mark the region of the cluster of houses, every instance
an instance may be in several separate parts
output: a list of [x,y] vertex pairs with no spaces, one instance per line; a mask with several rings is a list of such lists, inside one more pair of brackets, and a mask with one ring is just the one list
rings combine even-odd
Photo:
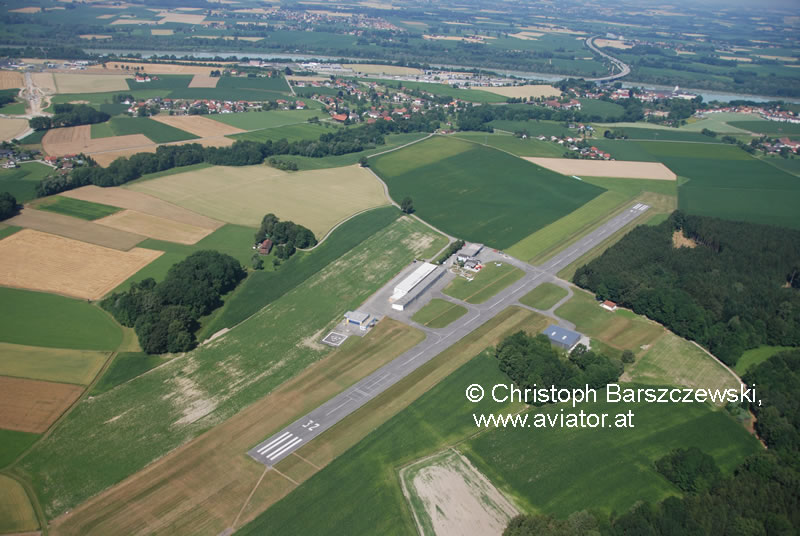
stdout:
[[571,98],[567,100],[563,100],[555,99],[545,100],[543,104],[546,107],[559,110],[581,110],[581,103],[577,99]]
[[45,156],[43,159],[44,163],[49,165],[56,169],[60,174],[65,175],[69,173],[73,168],[83,166],[86,162],[83,155],[75,154],[66,154],[61,156]]
[[40,152],[36,150],[23,150],[13,145],[12,147],[0,149],[0,160],[2,160],[2,168],[7,169],[17,168],[20,162],[24,162],[34,160],[36,156],[40,154]]
[[137,115],[141,108],[151,109],[155,107],[161,111],[176,115],[193,114],[193,109],[200,113],[218,113],[222,114],[243,112],[262,109],[262,102],[240,101],[226,101],[215,99],[175,99],[155,97],[145,100],[126,100],[121,103],[130,107],[126,110],[130,114]]

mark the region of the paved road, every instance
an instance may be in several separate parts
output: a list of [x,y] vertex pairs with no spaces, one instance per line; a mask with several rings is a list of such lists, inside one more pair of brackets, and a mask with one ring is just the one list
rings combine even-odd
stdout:
[[630,72],[630,67],[620,60],[599,49],[594,44],[594,40],[599,36],[594,36],[587,38],[585,42],[588,48],[607,59],[621,70],[619,73],[600,78],[586,79],[590,81],[605,82],[621,78],[627,76]]
[[541,283],[555,279],[557,272],[574,261],[621,228],[643,214],[650,207],[642,204],[636,204],[610,220],[540,266],[531,266],[515,259],[508,261],[527,272],[524,277],[483,304],[470,306],[471,312],[444,329],[435,331],[426,329],[426,337],[422,342],[322,405],[262,442],[248,452],[251,457],[265,465],[272,466],[339,422],[390,387],[488,321]]

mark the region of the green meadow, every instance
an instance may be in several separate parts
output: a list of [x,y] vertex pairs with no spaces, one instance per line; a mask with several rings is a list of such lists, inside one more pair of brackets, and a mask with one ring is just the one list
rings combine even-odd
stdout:
[[495,133],[491,134],[487,133],[463,132],[455,135],[457,138],[482,144],[523,157],[550,157],[559,158],[563,156],[564,152],[564,146],[548,141],[541,141],[532,137],[527,139],[523,139],[509,134],[499,133]]
[[118,352],[115,357],[100,379],[93,387],[90,393],[91,396],[96,396],[128,381],[168,361],[170,359],[156,355],[151,355],[141,352]]
[[412,320],[428,327],[435,328],[441,328],[445,327],[468,312],[463,306],[441,299],[432,299],[429,303],[412,316]]
[[728,123],[732,126],[755,133],[775,137],[792,136],[796,136],[800,135],[800,124],[763,120],[753,120],[751,121],[735,121]]
[[109,354],[105,352],[78,350],[57,349],[35,346],[27,346],[4,343],[0,342],[0,375],[38,380],[87,385],[93,380],[104,364]]
[[315,116],[320,117],[324,115],[320,110],[275,110],[273,111],[252,112],[228,114],[216,114],[208,116],[208,118],[245,130],[255,130],[267,128],[272,128],[306,122],[310,118]]
[[32,204],[34,208],[66,215],[86,220],[96,220],[120,211],[120,208],[61,196],[50,196],[36,201]]
[[33,162],[21,165],[13,169],[0,169],[0,192],[4,191],[10,193],[14,196],[18,203],[25,203],[36,198],[36,186],[39,181],[53,171],[52,167],[39,163]]
[[281,139],[285,139],[290,142],[294,141],[312,139],[317,139],[323,134],[334,131],[329,125],[327,129],[323,124],[313,124],[305,122],[303,123],[270,128],[264,128],[254,131],[228,136],[235,140],[243,140],[263,142],[268,140],[277,141]]
[[451,235],[470,241],[484,243],[497,248],[505,248],[572,211],[602,193],[603,189],[550,171],[504,152],[458,139],[436,136],[430,139],[370,160],[371,167],[387,184],[393,199],[398,201],[408,196],[412,198],[416,212],[422,218]]
[[0,429],[0,468],[3,468],[12,462],[35,442],[40,437],[39,434]]
[[568,292],[565,288],[551,283],[545,282],[536,287],[530,292],[520,299],[520,303],[541,310],[547,310],[554,306],[562,299],[567,296]]
[[452,297],[474,304],[482,303],[524,276],[524,272],[508,263],[501,263],[489,262],[470,280],[460,277],[453,280],[442,292]]
[[92,138],[98,138],[138,134],[142,134],[155,143],[166,143],[196,139],[198,136],[171,126],[146,117],[114,117],[106,123],[92,125]]

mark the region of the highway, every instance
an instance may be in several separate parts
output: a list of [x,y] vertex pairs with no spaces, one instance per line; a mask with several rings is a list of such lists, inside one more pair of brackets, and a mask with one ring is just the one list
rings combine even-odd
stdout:
[[619,69],[619,73],[599,78],[585,79],[589,81],[600,82],[605,82],[622,78],[630,74],[630,67],[620,60],[602,51],[595,46],[593,40],[600,36],[593,36],[586,39],[585,43],[592,51],[607,59]]
[[483,304],[470,305],[471,312],[441,330],[426,330],[426,338],[414,347],[280,431],[252,448],[248,453],[252,458],[268,466],[274,465],[333,426],[446,349],[457,343],[464,337],[514,303],[541,283],[557,279],[556,273],[573,262],[619,230],[646,212],[651,207],[639,203],[632,206],[566,248],[540,266],[533,266],[509,257],[508,261],[526,272],[524,276]]

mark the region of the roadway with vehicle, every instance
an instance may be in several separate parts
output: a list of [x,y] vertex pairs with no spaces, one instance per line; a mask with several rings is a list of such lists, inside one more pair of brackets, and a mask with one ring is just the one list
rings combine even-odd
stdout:
[[608,76],[597,78],[585,79],[589,81],[600,82],[606,82],[622,78],[630,74],[631,70],[629,66],[620,60],[602,51],[594,45],[594,39],[595,39],[601,36],[593,36],[586,39],[585,43],[589,49],[610,61],[620,72]]
[[254,459],[268,466],[274,465],[351,414],[390,387],[488,321],[542,283],[549,281],[558,281],[557,272],[572,263],[619,230],[644,214],[651,207],[638,203],[606,222],[541,265],[534,266],[506,256],[506,261],[525,271],[525,275],[511,287],[504,289],[487,302],[469,307],[470,313],[439,330],[425,329],[426,338],[414,347],[280,431],[252,448],[248,453]]

